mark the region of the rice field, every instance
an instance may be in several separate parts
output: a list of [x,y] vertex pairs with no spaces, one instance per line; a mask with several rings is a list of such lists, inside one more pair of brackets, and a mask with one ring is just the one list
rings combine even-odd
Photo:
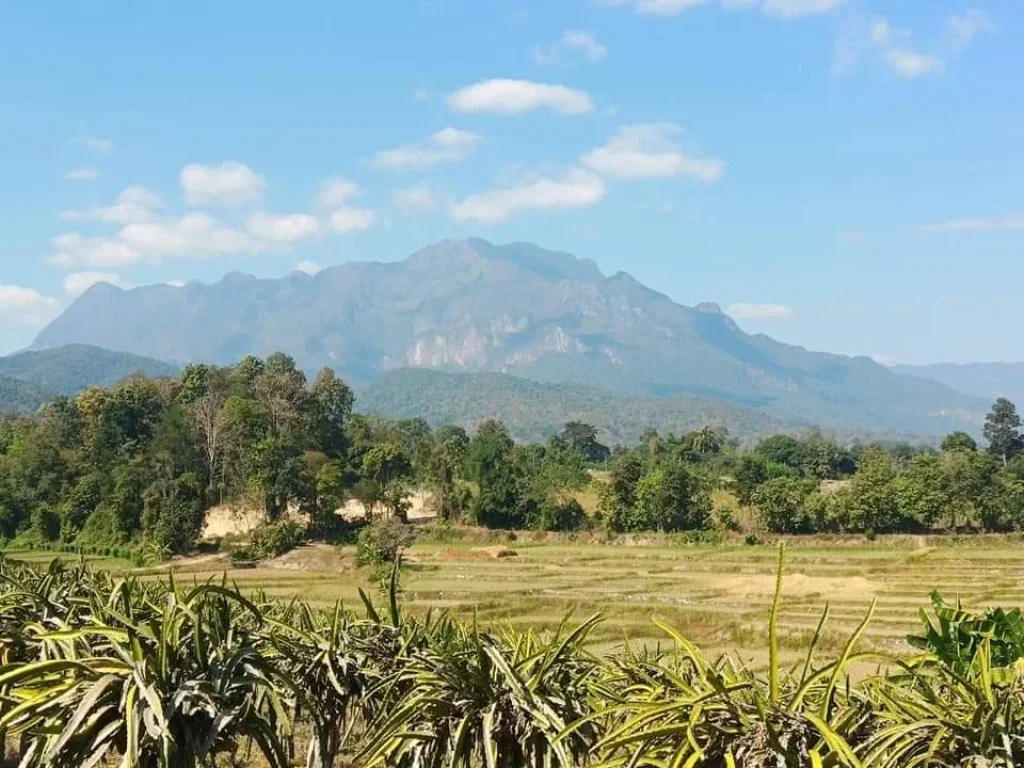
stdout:
[[[466,542],[416,544],[408,553],[401,581],[405,606],[413,611],[442,610],[489,625],[511,624],[521,629],[553,627],[570,611],[578,622],[599,611],[605,619],[592,638],[608,650],[627,639],[636,643],[657,643],[665,638],[651,622],[662,617],[710,651],[734,652],[755,664],[764,658],[766,621],[772,594],[777,553],[773,546],[670,546],[540,541],[506,544],[515,556],[495,557],[502,548]],[[794,541],[789,548],[779,638],[786,656],[796,657],[808,641],[827,602],[831,612],[824,647],[839,647],[877,598],[877,606],[866,637],[866,646],[885,651],[906,651],[905,636],[919,627],[918,610],[929,606],[929,593],[934,589],[973,608],[995,605],[1011,607],[1024,604],[1024,548],[1007,539],[950,541],[927,547],[908,539],[836,545]],[[223,559],[189,560],[172,567],[178,579],[230,578],[243,588],[283,599],[297,597],[327,605],[339,599],[357,606],[359,588],[375,587],[370,572],[356,567],[353,548],[304,547],[267,566],[253,569],[231,569]],[[112,560],[96,560],[98,567],[123,568],[126,564]],[[34,554],[21,559],[48,559],[46,555]]]

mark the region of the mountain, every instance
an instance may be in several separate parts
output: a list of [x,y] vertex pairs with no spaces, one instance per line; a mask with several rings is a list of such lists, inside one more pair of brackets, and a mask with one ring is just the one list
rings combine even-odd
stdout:
[[1008,363],[937,364],[929,365],[894,365],[893,370],[905,375],[910,375],[938,382],[954,390],[992,402],[999,397],[1005,397],[1018,404],[1024,406],[1024,362]]
[[53,393],[49,392],[30,383],[6,376],[0,375],[0,413],[31,413],[53,397]]
[[379,381],[357,392],[356,411],[398,419],[423,417],[433,426],[455,424],[471,430],[486,419],[499,419],[507,425],[513,437],[522,441],[539,441],[558,433],[567,421],[576,420],[594,425],[600,430],[600,439],[611,445],[636,443],[646,428],[655,429],[662,433],[680,433],[708,425],[727,428],[730,434],[749,441],[772,434],[798,431],[800,425],[785,422],[761,412],[718,401],[683,395],[669,398],[620,394],[575,384],[545,384],[504,374],[465,374],[422,369],[401,369],[387,374]]
[[248,354],[266,355],[279,350],[290,353],[307,371],[330,365],[355,384],[375,382],[392,369],[414,367],[464,372],[502,372],[545,382],[583,384],[630,394],[666,396],[688,395],[730,402],[786,419],[818,423],[826,427],[867,427],[934,434],[979,424],[987,404],[923,379],[902,376],[868,359],[813,352],[759,335],[747,335],[714,304],[684,307],[622,272],[606,277],[593,262],[523,243],[496,245],[477,239],[442,241],[396,263],[351,262],[312,276],[296,273],[272,281],[233,273],[214,285],[156,286],[126,290],[100,283],[82,295],[33,342],[36,350],[72,343],[85,343],[187,362],[231,363]]
[[178,375],[180,368],[171,364],[124,352],[116,352],[92,346],[75,344],[39,351],[23,352],[0,358],[0,412],[23,412],[36,410],[38,406],[58,395],[74,395],[92,386],[110,387],[127,376],[138,373],[153,377]]

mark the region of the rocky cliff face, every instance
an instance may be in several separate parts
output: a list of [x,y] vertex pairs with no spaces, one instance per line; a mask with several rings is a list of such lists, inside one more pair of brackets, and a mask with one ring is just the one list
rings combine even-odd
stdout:
[[37,337],[36,349],[81,342],[179,361],[233,362],[247,354],[266,355],[279,350],[292,354],[307,370],[329,365],[356,383],[375,381],[390,370],[410,366],[466,372],[506,372],[544,381],[585,383],[624,392],[660,395],[693,394],[829,425],[936,431],[946,429],[953,420],[942,413],[973,413],[982,406],[937,384],[898,375],[867,359],[815,353],[761,336],[748,336],[713,303],[684,307],[621,272],[605,277],[593,262],[523,243],[496,245],[477,239],[442,241],[395,263],[349,263],[311,276],[296,273],[278,280],[261,280],[234,273],[215,285],[155,286],[125,291],[106,285],[94,286]]

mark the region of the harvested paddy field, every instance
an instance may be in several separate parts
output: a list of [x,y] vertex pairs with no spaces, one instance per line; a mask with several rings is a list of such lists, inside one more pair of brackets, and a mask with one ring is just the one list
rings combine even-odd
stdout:
[[[670,546],[582,543],[562,541],[512,542],[500,547],[481,547],[479,542],[418,543],[409,550],[401,581],[405,606],[413,611],[446,610],[465,619],[474,615],[484,625],[543,629],[557,624],[570,611],[578,622],[599,611],[605,620],[593,637],[602,648],[610,648],[624,641],[653,644],[667,639],[651,621],[659,617],[684,632],[710,652],[735,652],[756,662],[762,658],[777,555],[772,546]],[[839,648],[876,599],[877,606],[865,638],[865,646],[884,651],[906,650],[904,637],[918,628],[918,610],[929,605],[929,593],[936,588],[950,600],[960,597],[968,607],[1024,604],[1024,548],[1008,540],[969,539],[922,548],[910,540],[820,545],[795,540],[788,550],[780,638],[785,655],[795,659],[807,645],[826,604],[831,608],[823,648]],[[224,558],[182,562],[173,566],[178,579],[220,578],[224,573],[241,587],[282,599],[297,597],[328,605],[339,599],[357,606],[359,588],[375,589],[369,571],[356,568],[354,548],[336,549],[319,545],[302,548],[258,568],[232,569]],[[116,561],[98,561],[99,566],[119,567]],[[40,553],[25,559],[47,559]]]

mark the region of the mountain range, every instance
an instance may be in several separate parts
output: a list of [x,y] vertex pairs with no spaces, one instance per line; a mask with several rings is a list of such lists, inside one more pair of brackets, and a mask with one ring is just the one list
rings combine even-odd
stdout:
[[1005,397],[1020,405],[1024,405],[1024,362],[1012,362],[1010,363],[983,363],[953,364],[943,363],[928,365],[899,365],[892,367],[896,372],[928,379],[938,382],[950,388],[991,402],[1000,397]]
[[496,245],[480,239],[444,240],[397,262],[352,262],[311,275],[296,272],[280,279],[262,279],[235,273],[215,284],[159,285],[126,290],[107,284],[94,285],[36,337],[32,349],[44,350],[69,344],[88,344],[182,363],[200,361],[229,365],[249,353],[264,356],[279,350],[291,354],[308,372],[328,365],[355,384],[369,385],[397,369],[412,367],[467,373],[505,373],[546,383],[584,385],[632,396],[693,397],[726,402],[788,422],[814,423],[829,428],[866,428],[936,434],[955,428],[977,428],[989,403],[928,380],[892,371],[868,358],[814,352],[744,331],[713,303],[683,306],[622,272],[606,277],[592,261],[522,243]]
[[176,375],[180,370],[176,365],[124,352],[116,352],[92,346],[75,344],[48,350],[22,352],[0,358],[0,412],[32,412],[44,403],[60,395],[75,395],[92,386],[109,387],[128,376],[138,374],[156,377]]

